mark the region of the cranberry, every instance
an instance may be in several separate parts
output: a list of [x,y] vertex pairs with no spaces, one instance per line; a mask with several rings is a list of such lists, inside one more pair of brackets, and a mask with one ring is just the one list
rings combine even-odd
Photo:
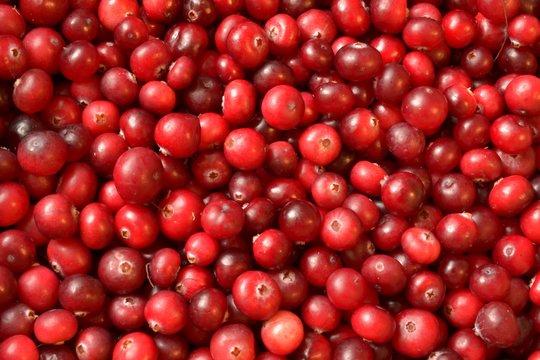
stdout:
[[134,249],[125,247],[117,247],[109,250],[101,257],[98,266],[98,277],[106,288],[110,291],[119,294],[126,294],[138,289],[143,284],[145,277],[144,260],[140,252]]
[[255,356],[255,340],[253,332],[246,326],[242,324],[230,324],[222,327],[213,334],[210,343],[210,350],[212,357],[226,360],[241,359],[253,359]]
[[[367,282],[360,273],[352,269],[346,268],[341,268],[335,270],[328,278],[326,282],[326,288],[327,296],[334,306],[342,310],[351,310],[355,309],[365,301],[366,296],[371,290]],[[345,296],[346,293],[355,295],[352,296]]]
[[439,323],[440,320],[433,314],[425,310],[417,309],[406,309],[396,315],[395,319],[396,323],[396,331],[392,339],[392,345],[399,353],[406,356],[419,357],[427,356],[437,346]]
[[387,210],[397,215],[406,216],[413,216],[420,208],[424,199],[425,188],[418,176],[408,172],[398,172],[385,179],[381,188],[381,198]]
[[405,253],[415,262],[421,264],[431,264],[439,257],[441,249],[441,244],[439,240],[431,231],[416,227],[410,227],[401,235],[401,245]]
[[303,339],[304,335],[303,325],[299,317],[290,311],[284,310],[280,310],[269,319],[264,322],[261,331],[261,338],[266,348],[270,350],[273,354],[282,355],[287,355],[295,351],[299,346]]
[[206,288],[208,289],[203,289],[194,295],[189,306],[188,310],[190,318],[194,325],[205,331],[216,331],[226,319],[227,305],[227,300],[225,295],[219,290],[215,288]]
[[375,254],[367,259],[363,264],[361,270],[361,274],[368,282],[372,286],[380,293],[386,295],[395,295],[404,289],[407,281],[406,273],[402,265],[396,260],[388,255],[380,254]]
[[76,274],[85,274],[89,272],[92,266],[93,255],[86,246],[76,238],[59,238],[57,239],[51,239],[47,245],[47,255],[49,264],[53,270],[61,276],[64,277]]
[[227,50],[230,54],[243,68],[250,69],[256,68],[263,63],[269,52],[269,42],[263,29],[254,22],[246,21],[235,25],[230,31],[226,39]]
[[353,249],[358,241],[359,236],[363,233],[363,229],[361,221],[352,210],[342,207],[338,207],[325,214],[321,226],[321,239],[325,245],[331,249],[340,251]]
[[20,39],[13,35],[6,34],[0,37],[0,52],[5,59],[6,59],[0,67],[0,79],[5,80],[13,80],[22,75],[29,66],[29,56],[28,52]]
[[473,330],[469,329],[461,329],[456,332],[452,335],[448,341],[448,346],[462,357],[486,358],[487,356],[488,349],[484,341],[475,334]]
[[315,331],[319,333],[329,332],[336,329],[340,322],[342,315],[341,311],[332,304],[326,296],[320,295],[312,295],[306,299],[301,308],[301,314],[305,324]]
[[[140,80],[144,81],[161,80],[165,75],[167,69],[171,62],[171,53],[168,47],[163,41],[156,39],[149,39],[134,49],[130,56],[129,61],[130,66],[133,73]],[[149,56],[151,54],[154,56]]]
[[89,313],[95,313],[101,309],[105,302],[105,291],[103,285],[96,278],[86,275],[79,274],[66,277],[61,283],[59,289],[59,301],[63,308],[70,311],[79,316],[84,316]]
[[144,307],[144,316],[149,326],[154,332],[158,332],[167,335],[171,335],[177,333],[186,325],[188,313],[188,307],[183,297],[174,291],[168,290],[160,290],[149,298]]
[[21,303],[14,303],[11,305],[3,308],[3,309],[0,313],[0,338],[5,339],[14,335],[22,335],[31,336],[33,333],[33,326],[34,322],[37,317],[36,313],[28,305]]
[[384,343],[390,341],[392,338],[396,329],[396,324],[391,314],[383,308],[370,304],[366,304],[357,308],[353,313],[351,319],[351,324],[355,332],[367,340],[377,343]]
[[159,233],[159,226],[157,217],[154,212],[150,209],[141,205],[131,204],[127,204],[118,210],[114,217],[115,228],[117,237],[125,244],[133,248],[141,249],[150,246],[156,241]]
[[511,275],[504,267],[494,264],[486,264],[474,270],[471,274],[469,281],[469,286],[472,292],[483,301],[496,301],[504,299],[509,292],[510,286]]
[[374,0],[371,5],[371,19],[375,27],[379,30],[385,33],[395,34],[400,33],[403,29],[407,20],[407,2],[405,1],[391,2],[387,0]]
[[36,320],[34,324],[34,334],[39,341],[45,344],[54,344],[61,343],[70,339],[75,336],[78,328],[76,317],[72,312],[62,309],[53,309],[41,314]]
[[79,333],[75,341],[75,348],[78,358],[87,360],[88,359],[104,360],[110,358],[112,354],[114,346],[113,337],[109,331],[101,327],[96,326],[94,327],[88,327]]
[[21,334],[17,334],[7,338],[0,345],[0,354],[3,359],[9,360],[22,359],[20,358],[28,359],[37,360],[40,356],[36,345],[33,340],[29,337]]
[[114,166],[113,175],[115,185],[118,192],[122,198],[128,202],[143,204],[151,200],[160,192],[163,178],[163,167],[159,158],[154,152],[147,148],[138,147],[130,149],[121,155]]
[[157,359],[159,354],[158,348],[152,337],[142,332],[132,332],[125,335],[118,340],[114,347],[112,356],[114,359],[125,360],[138,358],[147,359]]
[[[112,67],[104,73],[100,80],[100,90],[104,97],[117,106],[127,106],[131,104],[137,99],[137,95],[139,91],[139,87],[134,74],[123,68],[117,67]],[[118,117],[119,113],[115,116]]]
[[503,348],[513,345],[516,341],[519,335],[519,330],[517,320],[510,306],[503,302],[493,301],[486,304],[480,309],[475,322],[475,331],[487,344]]
[[68,238],[76,233],[78,226],[78,220],[79,214],[73,203],[65,195],[59,194],[52,194],[46,196],[39,200],[34,209],[34,220],[39,231],[45,236],[49,238]]
[[129,295],[125,296],[118,296],[113,298],[109,304],[107,310],[111,323],[117,328],[124,331],[132,331],[141,327],[146,323],[144,315],[144,307],[147,301],[144,297],[137,295]]
[[[345,46],[339,50],[336,54],[335,66],[340,75],[344,77],[345,79],[353,81],[361,81],[369,79],[379,74],[382,69],[382,59],[380,53],[375,49],[365,43],[357,42]],[[358,65],[362,63],[362,67]]]
[[268,274],[258,271],[246,271],[235,279],[232,290],[234,300],[240,311],[249,317],[256,320],[266,320],[273,316],[277,311],[281,302],[281,292],[276,282]]
[[324,359],[455,358],[484,359],[534,357],[540,298],[538,231],[540,92],[538,73],[539,7],[534,0],[421,1],[281,0],[189,0],[181,3],[167,0],[22,0],[14,7],[0,0],[0,80],[0,340],[0,358],[127,359]]
[[[491,208],[497,215],[510,217],[518,214],[524,210],[531,202],[533,198],[533,193],[532,186],[527,179],[519,175],[513,175],[499,179],[494,185],[489,194],[489,205]],[[515,196],[516,192],[519,192],[520,196],[519,197]]]
[[67,145],[61,136],[55,132],[46,130],[47,131],[32,131],[22,139],[17,149],[17,158],[22,169],[34,175],[52,175],[58,172],[66,162],[68,149]]

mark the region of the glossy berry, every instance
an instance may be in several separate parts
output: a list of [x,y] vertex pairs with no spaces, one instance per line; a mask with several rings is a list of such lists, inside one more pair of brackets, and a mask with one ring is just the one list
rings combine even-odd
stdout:
[[233,298],[240,311],[252,319],[259,320],[266,320],[273,316],[277,311],[280,305],[282,296],[279,288],[276,282],[267,274],[263,272],[254,270],[245,272],[236,278],[232,287]]

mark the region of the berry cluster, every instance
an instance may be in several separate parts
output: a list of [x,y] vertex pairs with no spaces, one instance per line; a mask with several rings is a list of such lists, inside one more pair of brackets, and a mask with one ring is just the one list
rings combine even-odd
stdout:
[[347,360],[427,359],[431,360],[540,359],[540,77],[540,1],[534,0],[119,0],[0,0],[0,360]]

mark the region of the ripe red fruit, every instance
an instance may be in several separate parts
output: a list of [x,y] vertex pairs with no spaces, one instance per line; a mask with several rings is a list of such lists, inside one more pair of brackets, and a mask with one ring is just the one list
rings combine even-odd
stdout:
[[153,360],[157,360],[159,355],[158,349],[155,342],[151,336],[141,332],[132,332],[125,335],[117,341],[114,347],[112,357],[113,359],[124,360],[136,359]]
[[163,167],[160,159],[155,152],[147,148],[137,147],[128,150],[119,157],[114,167],[113,176],[115,186],[119,194],[126,202],[138,204],[143,204],[152,200],[161,190],[163,178]]
[[246,271],[236,278],[233,285],[232,292],[234,301],[240,311],[252,319],[257,320],[265,320],[270,318],[276,313],[280,306],[282,297],[281,292],[276,282],[266,273],[259,271],[251,270],[253,271]]
[[392,346],[401,354],[412,357],[423,357],[427,355],[436,348],[439,337],[439,319],[433,314],[425,310],[411,308],[404,310],[397,314],[395,318],[396,324],[396,330],[392,340]]
[[299,346],[303,339],[304,335],[303,325],[300,318],[292,312],[284,310],[280,310],[269,319],[264,322],[261,331],[261,338],[266,348],[276,355],[287,355],[293,352]]

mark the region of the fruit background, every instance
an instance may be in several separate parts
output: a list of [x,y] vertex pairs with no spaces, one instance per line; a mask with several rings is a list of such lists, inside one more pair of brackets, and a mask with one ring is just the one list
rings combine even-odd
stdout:
[[540,1],[529,0],[0,0],[0,360],[355,360],[426,359],[431,360],[540,359],[540,109]]

